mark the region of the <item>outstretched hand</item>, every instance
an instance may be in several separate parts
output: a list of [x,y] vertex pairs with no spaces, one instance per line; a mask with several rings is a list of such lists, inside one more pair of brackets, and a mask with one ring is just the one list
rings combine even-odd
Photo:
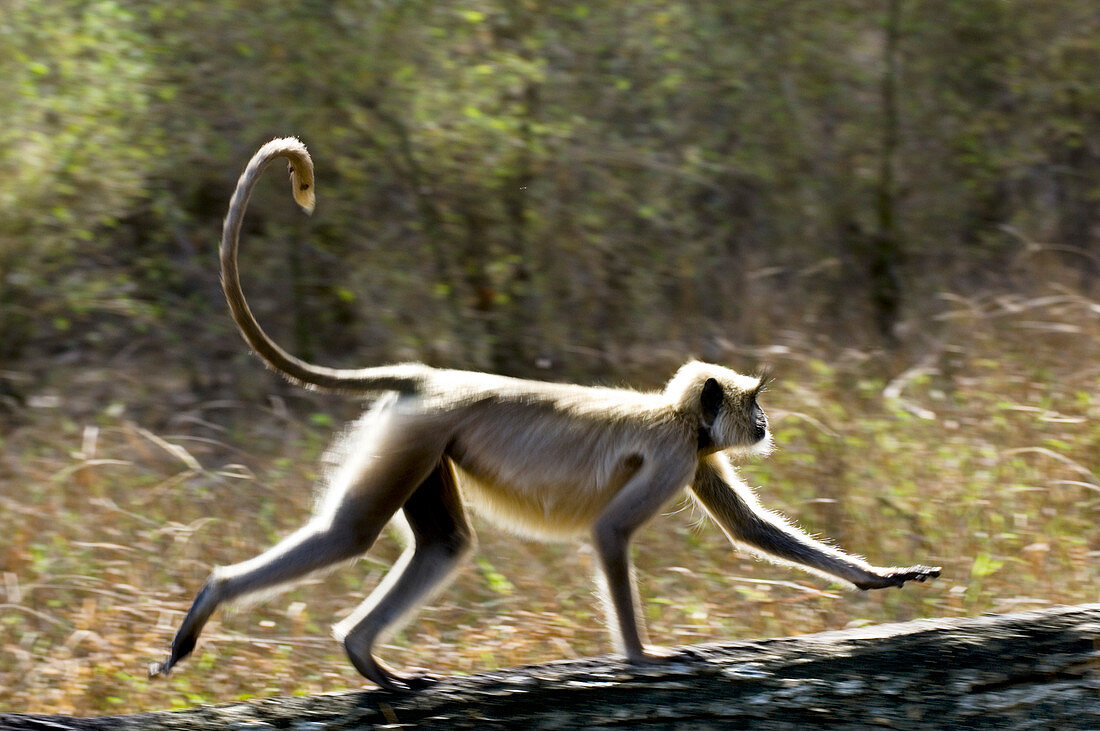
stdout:
[[857,587],[862,590],[879,589],[893,587],[900,587],[905,583],[909,581],[923,582],[929,579],[938,577],[941,573],[941,567],[932,567],[919,565],[903,568],[894,567],[883,569],[874,569],[877,579],[872,581],[857,583]]

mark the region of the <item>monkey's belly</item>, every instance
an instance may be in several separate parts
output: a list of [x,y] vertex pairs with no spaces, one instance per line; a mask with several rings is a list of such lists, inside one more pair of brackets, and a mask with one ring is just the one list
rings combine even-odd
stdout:
[[480,515],[499,527],[522,536],[545,540],[566,540],[587,534],[593,523],[603,510],[614,491],[578,488],[566,489],[559,485],[520,488],[516,486],[497,484],[474,476],[460,468],[456,470],[460,491],[465,501]]
[[505,528],[527,536],[548,539],[570,538],[586,533],[642,463],[641,448],[633,446],[635,436],[595,419],[542,407],[509,404],[497,406],[492,420],[482,411],[461,424],[446,452],[457,468],[460,489],[465,499],[476,511]]

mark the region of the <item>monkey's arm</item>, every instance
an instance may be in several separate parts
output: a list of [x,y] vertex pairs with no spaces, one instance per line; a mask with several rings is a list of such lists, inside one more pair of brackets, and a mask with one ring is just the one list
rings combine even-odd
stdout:
[[690,491],[732,541],[786,562],[847,581],[864,590],[900,586],[909,580],[922,581],[940,575],[940,567],[916,566],[905,568],[879,568],[814,539],[791,525],[781,516],[762,507],[750,490],[740,479],[725,454],[718,453],[702,458]]

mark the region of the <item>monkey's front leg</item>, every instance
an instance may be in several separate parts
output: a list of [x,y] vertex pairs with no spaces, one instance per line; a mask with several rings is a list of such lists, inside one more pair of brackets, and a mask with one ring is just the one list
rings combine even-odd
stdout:
[[740,480],[725,455],[714,454],[701,461],[691,491],[699,502],[719,524],[730,539],[776,558],[847,581],[864,590],[901,586],[908,581],[923,581],[940,575],[941,568],[920,565],[904,568],[880,568],[814,539],[786,522],[782,517],[760,506],[751,492]]
[[645,628],[642,623],[629,553],[629,543],[634,532],[658,511],[664,503],[684,485],[689,474],[678,464],[647,465],[634,475],[608,505],[593,526],[593,545],[598,556],[600,569],[605,585],[605,595],[617,647],[631,663],[659,662],[674,656],[661,648],[646,648]]

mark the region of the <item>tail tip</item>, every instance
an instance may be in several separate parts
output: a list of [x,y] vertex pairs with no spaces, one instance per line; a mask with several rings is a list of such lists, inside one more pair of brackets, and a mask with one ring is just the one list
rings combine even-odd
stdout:
[[314,211],[315,207],[315,195],[311,184],[299,184],[294,187],[293,194],[294,200],[303,210],[307,215],[311,215]]

